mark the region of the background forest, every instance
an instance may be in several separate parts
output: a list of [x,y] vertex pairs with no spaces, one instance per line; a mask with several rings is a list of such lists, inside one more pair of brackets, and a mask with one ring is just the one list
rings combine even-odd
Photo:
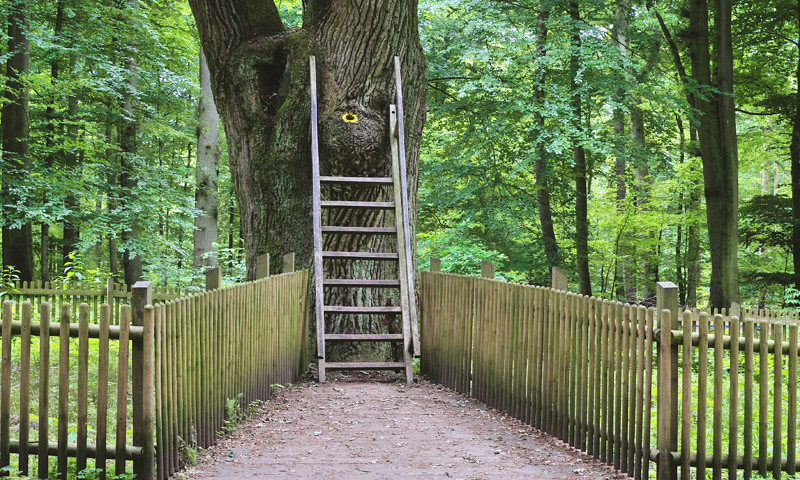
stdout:
[[[800,215],[800,193],[792,194],[792,164],[800,171],[800,143],[792,162],[792,131],[799,128],[800,33],[798,4],[782,0],[738,0],[732,11],[733,97],[689,76],[694,61],[689,9],[682,1],[519,0],[419,0],[419,27],[429,66],[428,118],[422,145],[419,188],[418,253],[420,269],[430,256],[442,257],[445,272],[476,273],[483,258],[497,263],[499,276],[515,281],[547,285],[551,264],[567,269],[572,284],[597,296],[652,303],[655,281],[671,280],[680,286],[682,304],[708,304],[711,264],[700,144],[697,139],[702,99],[717,95],[734,100],[738,154],[738,284],[743,305],[781,307],[793,303],[797,293],[792,241],[793,215]],[[243,247],[224,140],[203,82],[197,31],[187,2],[160,0],[62,0],[40,1],[8,0],[0,3],[0,22],[8,37],[1,43],[3,100],[2,220],[4,264],[18,266],[13,274],[25,279],[103,281],[109,276],[138,278],[138,268],[157,285],[200,286],[204,266],[220,264],[225,282],[243,281],[245,274]],[[17,96],[28,95],[29,153],[18,149],[20,114],[7,108],[22,105]],[[286,24],[301,24],[301,1],[276,1]],[[27,23],[28,54],[14,26]],[[19,267],[22,254],[30,258],[30,268]]]

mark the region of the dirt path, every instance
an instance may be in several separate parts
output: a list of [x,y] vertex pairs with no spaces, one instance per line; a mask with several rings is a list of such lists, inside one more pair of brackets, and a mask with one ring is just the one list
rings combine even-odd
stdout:
[[513,419],[506,418],[476,401],[423,381],[419,385],[409,386],[399,382],[356,377],[341,377],[326,384],[302,383],[283,391],[236,433],[200,455],[200,463],[184,475],[187,479],[274,479],[281,478],[346,480],[353,478],[376,479],[412,479],[447,478],[468,479],[617,478],[613,471],[596,461]]

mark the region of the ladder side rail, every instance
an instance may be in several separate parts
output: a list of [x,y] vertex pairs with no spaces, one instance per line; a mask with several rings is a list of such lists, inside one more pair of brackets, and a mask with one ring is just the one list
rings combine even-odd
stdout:
[[[318,359],[324,359],[325,350],[324,335],[325,331],[323,274],[321,218],[321,206],[319,152],[317,118],[318,111],[317,96],[317,85],[315,56],[310,56],[311,120],[310,118],[311,140],[312,172],[312,199],[313,221],[314,264],[315,278],[315,305],[317,329],[317,355]],[[324,378],[324,372],[320,371],[320,378]]]
[[400,166],[398,138],[393,135],[398,119],[396,105],[390,105],[390,140],[394,183],[395,222],[397,230],[398,267],[398,275],[400,282],[400,297],[402,326],[404,342],[403,354],[406,367],[407,383],[413,382],[412,345],[412,338],[410,324],[410,314],[409,291],[411,279],[406,275],[408,259],[406,248],[407,231],[403,227],[404,218],[401,197],[402,185],[400,179]]
[[415,356],[420,356],[419,334],[417,320],[416,301],[414,283],[414,266],[412,258],[410,218],[409,213],[408,184],[407,175],[404,126],[403,101],[401,80],[400,63],[399,57],[395,55],[394,60],[396,96],[396,107],[397,129],[392,129],[393,134],[397,134],[398,142],[398,147],[403,218],[404,241],[406,264],[406,274],[408,278],[409,286],[407,298],[409,302],[409,318],[411,325],[413,352]]

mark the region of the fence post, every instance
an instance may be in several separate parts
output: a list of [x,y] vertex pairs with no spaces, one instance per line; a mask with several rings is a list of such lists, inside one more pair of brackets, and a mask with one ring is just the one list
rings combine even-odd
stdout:
[[293,252],[283,256],[283,273],[290,273],[295,271],[295,253]]
[[491,279],[495,279],[495,265],[488,261],[483,260],[481,263],[481,277]]
[[551,274],[551,285],[553,289],[567,291],[568,289],[568,280],[566,271],[556,267],[552,267]]
[[740,303],[736,302],[731,302],[731,306],[729,310],[729,315],[732,317],[741,317],[741,307]]
[[106,289],[106,303],[107,303],[113,307],[114,291],[114,278],[110,276],[107,280]]
[[672,452],[678,450],[678,345],[672,345],[671,338],[671,331],[679,328],[679,317],[678,288],[673,282],[657,282],[657,309],[660,332],[658,382],[658,447],[659,451],[658,474],[658,480],[675,480],[677,476],[677,465],[672,456]]
[[154,372],[154,319],[152,307],[152,283],[148,281],[140,281],[133,284],[131,305],[132,313],[132,326],[143,327],[144,333],[142,340],[132,342],[132,404],[133,446],[142,447],[144,451],[142,455],[134,459],[133,472],[138,480],[149,480],[153,479],[154,453],[153,426],[154,414],[153,410]]
[[441,259],[435,257],[431,257],[430,260],[430,272],[441,272],[442,262],[441,264]]
[[205,275],[205,291],[211,291],[220,288],[221,282],[221,271],[220,267],[217,267],[206,270]]
[[265,254],[261,255],[256,258],[256,279],[264,278],[269,276],[270,268],[270,257],[269,252]]

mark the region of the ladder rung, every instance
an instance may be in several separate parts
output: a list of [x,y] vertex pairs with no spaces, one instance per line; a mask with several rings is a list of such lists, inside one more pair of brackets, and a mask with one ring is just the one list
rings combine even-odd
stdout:
[[404,338],[402,334],[325,334],[325,340],[336,341],[402,341]]
[[401,313],[401,306],[325,306],[323,309],[324,313],[344,313],[357,314],[361,313],[366,314]]
[[322,256],[325,258],[350,259],[384,260],[397,260],[399,255],[395,252],[354,252],[332,251],[323,251]]
[[324,208],[326,207],[331,208],[364,208],[387,209],[395,209],[395,202],[378,202],[356,201],[321,201],[320,206]]
[[330,369],[345,369],[368,370],[402,369],[406,369],[406,364],[402,362],[325,362],[325,368]]
[[362,279],[326,279],[322,282],[325,286],[348,287],[372,287],[376,288],[387,287],[399,287],[400,283],[399,280],[384,280]]
[[390,185],[394,183],[392,177],[356,177],[334,176],[320,176],[320,182],[335,183],[371,184],[386,185]]
[[358,234],[394,234],[398,231],[393,227],[370,227],[348,226],[322,226],[322,232],[325,233]]

